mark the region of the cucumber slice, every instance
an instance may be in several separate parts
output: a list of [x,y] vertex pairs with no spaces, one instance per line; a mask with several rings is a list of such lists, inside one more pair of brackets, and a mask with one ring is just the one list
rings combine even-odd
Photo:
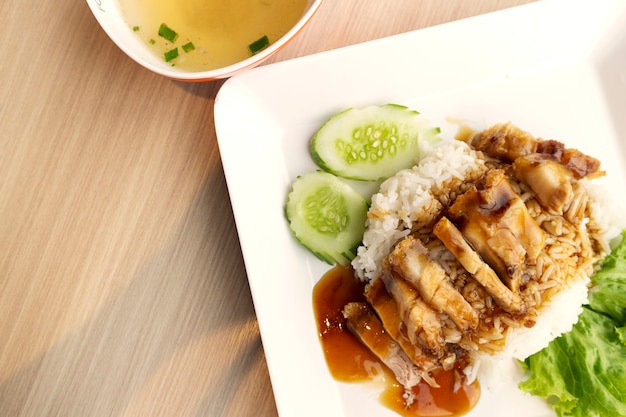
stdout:
[[313,159],[319,167],[326,171],[345,178],[360,180],[378,180],[390,177],[402,169],[414,166],[419,158],[419,140],[437,141],[441,129],[432,127],[420,117],[418,112],[401,105],[387,104],[382,106],[370,106],[359,109],[351,108],[332,117],[315,133],[310,142],[310,152]]
[[364,231],[368,208],[368,204],[365,198],[347,183],[333,175],[322,171],[314,171],[298,177],[292,185],[292,191],[288,194],[285,211],[289,225],[297,240],[323,261],[332,264],[346,265],[356,256],[356,249],[361,242]]

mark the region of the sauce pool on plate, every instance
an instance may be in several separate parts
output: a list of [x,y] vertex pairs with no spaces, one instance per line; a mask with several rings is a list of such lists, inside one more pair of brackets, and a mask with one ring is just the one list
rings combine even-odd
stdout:
[[[306,0],[118,0],[123,15],[127,23],[155,54],[178,68],[191,71],[202,70],[209,70],[233,64],[244,59],[261,50],[287,33],[302,16],[307,4]],[[159,28],[165,24],[177,36],[159,36]]]
[[472,409],[477,402],[480,395],[480,390],[477,382],[457,386],[454,370],[438,372],[435,377],[441,388],[433,388],[423,381],[413,388],[416,400],[408,407],[403,397],[404,388],[398,384],[390,370],[347,329],[342,312],[344,306],[350,301],[366,301],[363,293],[364,283],[355,278],[352,268],[336,266],[325,274],[314,288],[313,295],[313,305],[321,344],[329,370],[336,380],[346,382],[364,382],[381,378],[384,382],[384,388],[379,398],[381,403],[401,415],[407,417],[446,416],[460,416]]

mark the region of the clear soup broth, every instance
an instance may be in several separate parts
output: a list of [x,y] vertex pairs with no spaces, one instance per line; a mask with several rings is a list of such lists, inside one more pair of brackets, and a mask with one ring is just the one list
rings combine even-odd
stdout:
[[[171,65],[184,70],[197,71],[209,70],[233,64],[247,58],[271,44],[284,35],[300,18],[304,13],[308,0],[118,0],[123,15],[127,23],[142,40],[153,50],[155,54]],[[161,30],[164,24],[169,30]]]

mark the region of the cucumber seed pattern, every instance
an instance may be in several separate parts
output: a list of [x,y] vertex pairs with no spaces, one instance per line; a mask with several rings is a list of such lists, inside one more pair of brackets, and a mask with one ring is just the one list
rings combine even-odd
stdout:
[[349,218],[347,204],[344,197],[340,194],[338,194],[329,188],[321,188],[306,198],[304,205],[306,210],[305,219],[310,225],[321,233],[336,235],[343,231],[349,223]]
[[360,161],[367,161],[376,162],[382,159],[386,156],[393,157],[399,150],[402,151],[407,145],[409,137],[408,133],[404,133],[401,139],[398,136],[398,127],[394,124],[382,121],[377,125],[369,125],[363,128],[355,128],[352,134],[352,141],[348,143],[341,138],[337,138],[336,143],[337,152],[342,153],[345,160],[349,165]]

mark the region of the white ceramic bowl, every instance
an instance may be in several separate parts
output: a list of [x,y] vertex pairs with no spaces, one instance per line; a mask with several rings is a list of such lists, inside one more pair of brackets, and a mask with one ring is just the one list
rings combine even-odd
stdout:
[[122,15],[117,0],[87,0],[87,3],[95,17],[103,29],[119,48],[139,64],[152,71],[168,78],[185,81],[208,81],[232,76],[240,72],[258,65],[286,45],[308,22],[319,7],[322,0],[310,0],[302,16],[286,34],[255,55],[231,65],[216,69],[192,72],[178,69],[170,65],[150,51],[146,45],[133,32]]

